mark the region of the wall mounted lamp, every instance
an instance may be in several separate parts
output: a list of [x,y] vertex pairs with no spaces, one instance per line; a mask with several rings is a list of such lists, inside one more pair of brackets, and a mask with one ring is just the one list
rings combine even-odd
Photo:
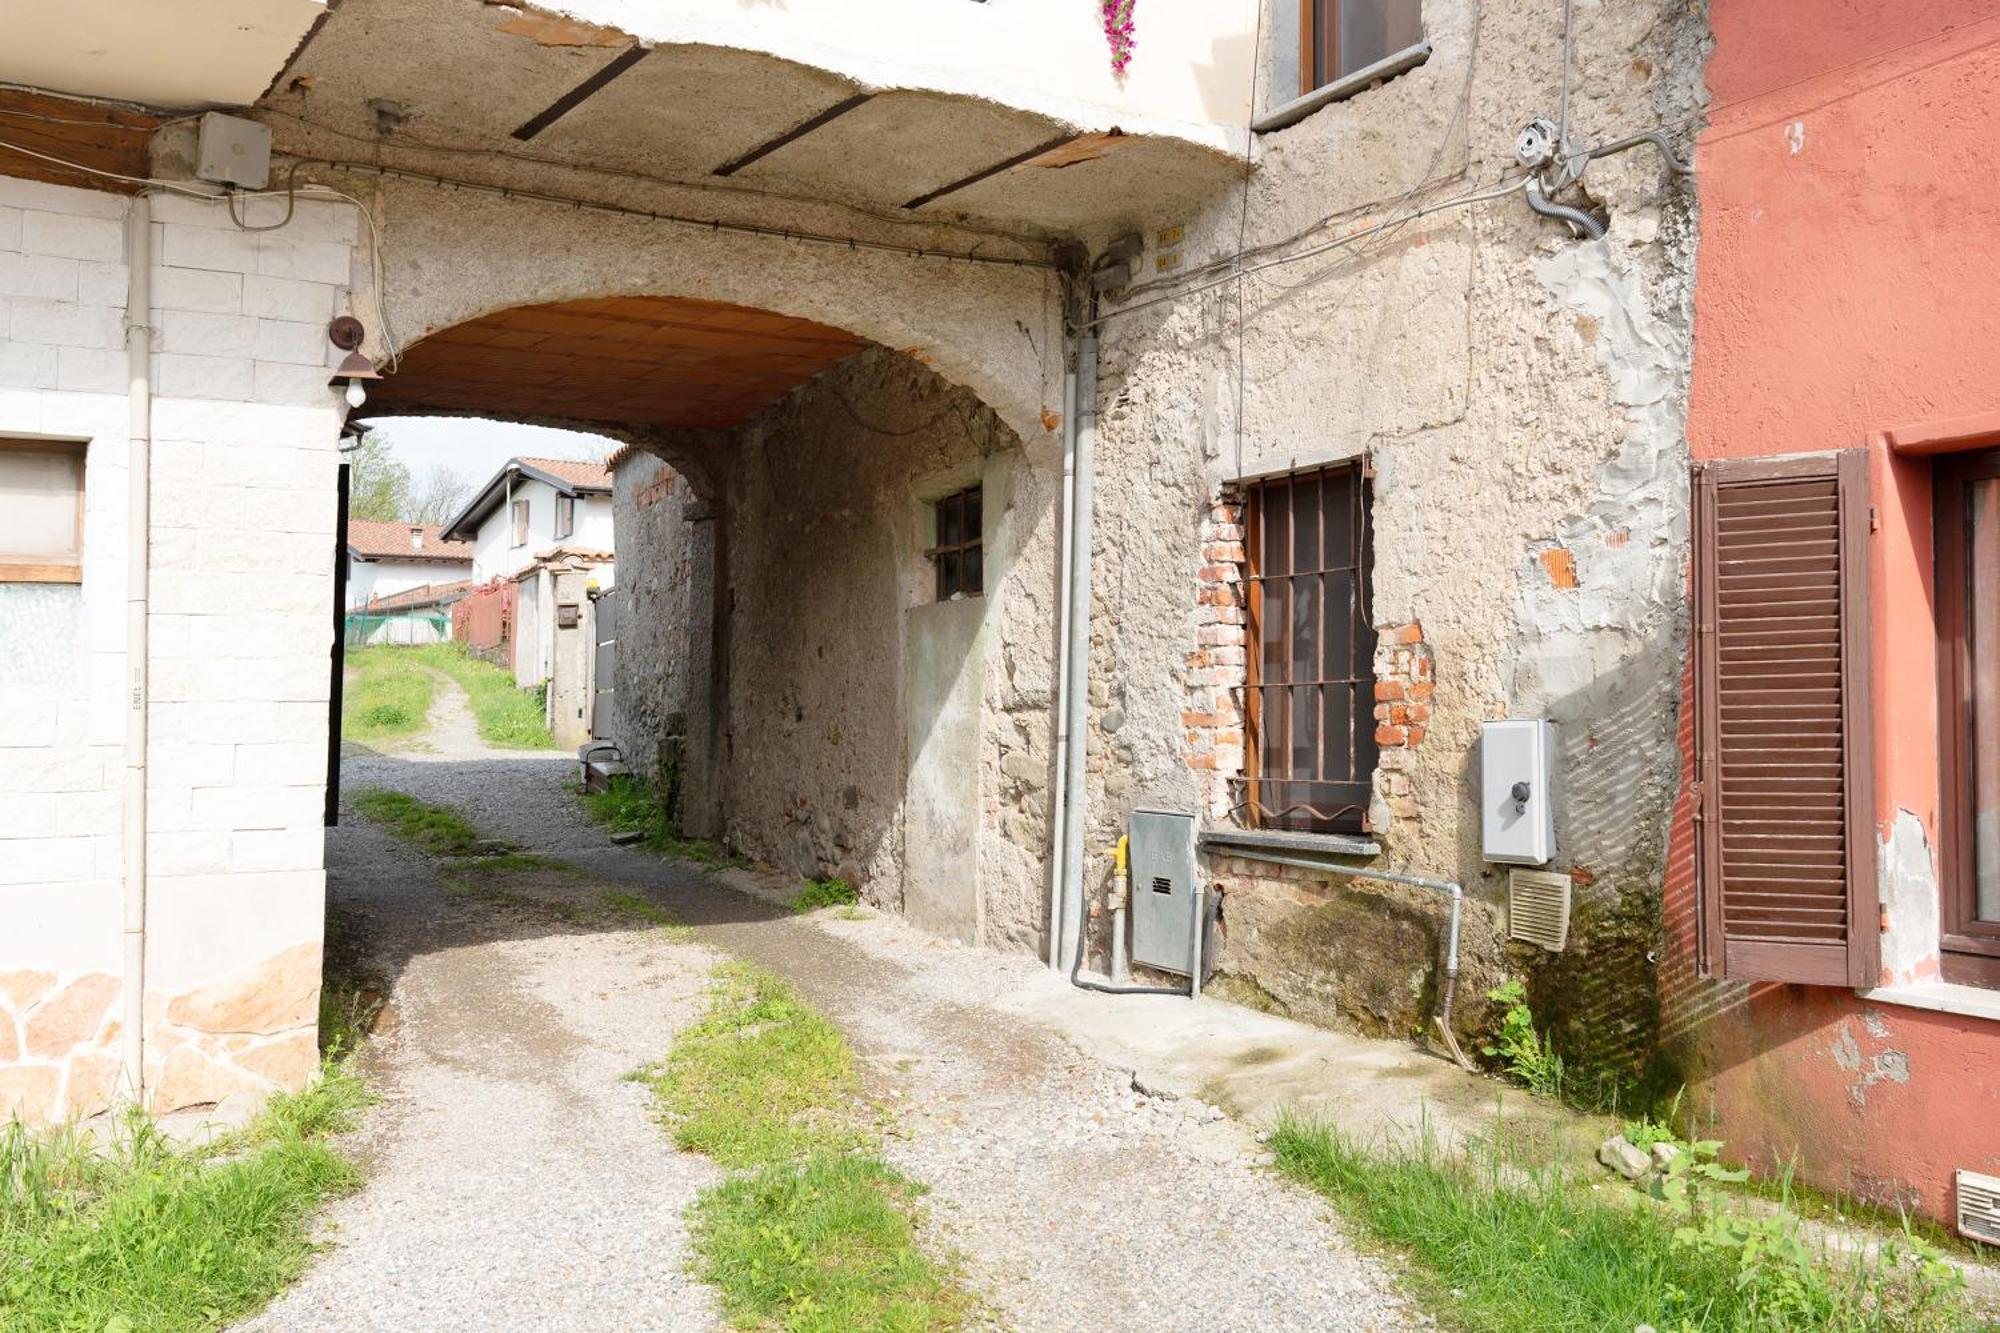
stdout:
[[350,409],[358,409],[366,400],[365,382],[380,380],[382,376],[373,362],[358,349],[365,336],[365,326],[351,315],[340,315],[329,323],[328,334],[331,343],[346,354],[329,381],[333,387],[344,388],[344,398]]

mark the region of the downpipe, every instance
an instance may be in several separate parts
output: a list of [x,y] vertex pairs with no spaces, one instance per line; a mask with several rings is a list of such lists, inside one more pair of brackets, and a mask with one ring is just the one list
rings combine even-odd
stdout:
[[1439,1036],[1454,1062],[1469,1072],[1477,1072],[1478,1067],[1467,1057],[1457,1042],[1451,1024],[1459,963],[1460,932],[1464,891],[1460,883],[1363,867],[1352,867],[1301,857],[1288,856],[1263,849],[1231,845],[1227,850],[1229,857],[1256,860],[1308,868],[1334,875],[1395,883],[1444,893],[1449,896],[1450,908],[1444,980],[1440,1009],[1432,1019]]
[[1067,962],[1074,978],[1084,953],[1084,876],[1087,805],[1085,769],[1092,556],[1094,536],[1094,449],[1097,419],[1098,338],[1087,332],[1078,341],[1074,412],[1075,423],[1068,552],[1066,558],[1068,587],[1063,639],[1063,727],[1064,731],[1061,868],[1062,923],[1076,923],[1060,940],[1058,967]]
[[1048,965],[1060,972],[1063,958],[1063,890],[1067,843],[1067,772],[1070,737],[1068,680],[1070,659],[1069,608],[1075,559],[1074,504],[1077,421],[1077,377],[1074,371],[1065,373],[1063,387],[1064,436],[1061,493],[1061,555],[1058,563],[1057,630],[1057,701],[1051,796],[1051,844],[1048,896]]
[[127,213],[128,288],[125,327],[128,368],[126,690],[123,787],[121,805],[124,975],[120,1056],[122,1088],[136,1106],[145,1106],[145,1020],[147,900],[147,793],[149,698],[149,647],[151,352],[150,293],[151,243],[149,196],[135,195]]

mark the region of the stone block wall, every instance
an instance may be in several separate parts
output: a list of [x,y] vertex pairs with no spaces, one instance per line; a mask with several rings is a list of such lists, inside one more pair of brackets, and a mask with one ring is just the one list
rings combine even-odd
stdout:
[[[291,225],[257,234],[236,229],[219,205],[164,196],[153,201],[154,376],[149,777],[148,1070],[156,1108],[211,1102],[238,1090],[297,1085],[313,1066],[324,882],[322,812],[327,737],[338,399],[330,389],[326,321],[368,286],[351,204],[300,200]],[[121,849],[125,666],[127,421],[124,196],[0,177],[0,435],[85,442],[85,550],[82,582],[32,608],[12,584],[0,593],[0,1118],[53,1119],[102,1111],[115,1090],[123,999]],[[275,222],[283,201],[257,202],[248,221]]]

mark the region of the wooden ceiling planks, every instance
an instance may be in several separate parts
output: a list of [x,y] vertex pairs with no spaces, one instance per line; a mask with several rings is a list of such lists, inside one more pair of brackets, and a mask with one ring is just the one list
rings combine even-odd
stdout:
[[144,177],[149,173],[148,144],[161,119],[152,115],[46,93],[0,88],[0,174],[63,185],[125,193],[137,192],[137,185],[52,163],[16,149],[23,148],[117,176]]

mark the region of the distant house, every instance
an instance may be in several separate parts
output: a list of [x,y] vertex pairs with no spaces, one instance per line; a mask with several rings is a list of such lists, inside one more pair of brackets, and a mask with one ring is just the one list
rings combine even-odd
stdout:
[[424,525],[390,521],[350,520],[348,524],[346,608],[351,611],[410,590],[429,586],[466,582],[473,572],[472,544],[463,540],[444,540],[440,525]]
[[[603,463],[539,458],[511,458],[442,531],[446,538],[471,541],[473,590],[467,597],[467,624],[479,623],[478,608],[489,601],[499,614],[485,617],[508,645],[517,684],[523,688],[547,686],[547,717],[558,745],[582,745],[590,736],[595,623],[594,592],[614,586],[615,561],[610,470]],[[474,634],[468,646],[488,654],[498,646]]]
[[509,460],[442,531],[445,539],[472,542],[472,581],[477,584],[518,575],[559,546],[571,552],[601,555],[607,568],[602,579],[608,584],[613,542],[610,470],[596,462],[517,457]]

